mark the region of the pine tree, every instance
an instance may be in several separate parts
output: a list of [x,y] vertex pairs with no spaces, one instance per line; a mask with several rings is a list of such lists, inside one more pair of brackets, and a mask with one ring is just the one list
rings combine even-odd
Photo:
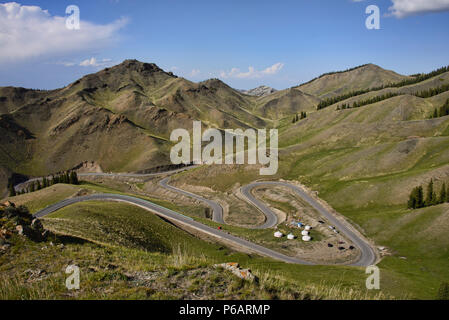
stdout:
[[76,172],[71,172],[70,175],[69,183],[74,185],[78,185],[79,183],[78,179],[77,174]]
[[433,118],[438,118],[438,112],[436,108],[434,110]]
[[438,203],[441,204],[445,202],[447,198],[446,190],[446,186],[444,182],[441,188],[440,195],[440,196],[438,200]]
[[39,179],[36,183],[37,185],[36,189],[39,190],[43,189],[42,188],[42,186],[40,181]]
[[424,193],[422,185],[417,188],[417,195],[416,206],[417,208],[421,208],[424,207]]
[[417,207],[417,203],[418,187],[414,188],[410,194],[408,202],[408,208],[411,209],[416,209]]
[[425,203],[426,206],[431,206],[435,204],[435,199],[436,197],[433,186],[433,180],[432,178],[429,184],[428,183],[427,191],[427,195]]
[[446,202],[449,202],[449,185],[448,185],[446,193]]
[[76,172],[71,173],[73,174],[73,184],[75,185],[79,185],[79,180]]

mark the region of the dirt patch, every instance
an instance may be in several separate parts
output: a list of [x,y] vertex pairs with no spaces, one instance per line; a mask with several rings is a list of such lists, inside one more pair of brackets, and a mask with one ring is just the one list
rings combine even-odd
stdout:
[[[289,188],[281,186],[258,186],[253,191],[254,196],[261,200],[279,216],[280,222],[276,229],[282,232],[285,236],[290,233],[297,237],[292,240],[286,240],[278,244],[280,248],[285,254],[321,264],[338,263],[346,263],[355,261],[360,254],[359,250],[354,246],[352,242],[340,233],[336,233],[330,229],[326,220],[313,208],[304,201],[295,193]],[[312,238],[312,242],[303,242],[301,233],[306,225],[313,227],[309,234]],[[299,222],[303,227],[298,227]]]
[[100,164],[94,161],[86,161],[74,167],[72,170],[74,170],[78,173],[103,173],[103,171]]

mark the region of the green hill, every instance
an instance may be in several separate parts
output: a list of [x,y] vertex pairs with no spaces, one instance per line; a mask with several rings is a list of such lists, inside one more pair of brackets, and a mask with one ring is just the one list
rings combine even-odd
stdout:
[[303,92],[323,98],[328,98],[345,94],[354,91],[379,87],[380,86],[399,82],[403,80],[409,79],[409,77],[400,75],[392,71],[383,69],[377,65],[371,64],[360,66],[346,71],[329,73],[297,87]]
[[[201,240],[179,229],[167,222],[140,208],[118,203],[87,202],[67,207],[43,219],[44,228],[51,231],[46,240],[37,241],[18,235],[14,228],[15,212],[27,213],[25,208],[0,208],[0,230],[7,230],[8,238],[4,240],[2,232],[0,240],[7,244],[7,249],[0,248],[0,299],[238,299],[369,299],[390,297],[382,294],[367,292],[364,288],[364,271],[347,267],[315,267],[284,264],[260,257],[237,253],[223,246]],[[238,261],[242,267],[251,268],[253,274],[259,278],[258,282],[245,281],[214,265],[218,263]],[[80,267],[81,281],[80,290],[69,292],[64,286],[66,276],[65,269],[70,263]],[[39,191],[54,196],[54,202],[68,189],[58,184],[53,191],[45,190]],[[315,273],[318,269],[328,276],[329,281],[323,284],[323,278]],[[19,200],[25,204],[32,200],[20,196],[10,200]]]

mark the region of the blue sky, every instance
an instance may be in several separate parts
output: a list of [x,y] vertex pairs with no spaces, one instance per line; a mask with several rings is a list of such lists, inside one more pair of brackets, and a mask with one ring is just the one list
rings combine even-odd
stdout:
[[[48,89],[62,87],[85,75],[130,58],[154,63],[192,81],[219,78],[236,88],[247,89],[264,84],[280,89],[293,86],[326,72],[340,70],[367,63],[374,63],[403,74],[427,72],[449,63],[449,0],[386,0],[376,1],[330,0],[258,1],[128,0],[17,1],[16,5],[0,0],[0,87],[9,85]],[[81,19],[80,30],[65,30],[66,7],[72,4],[79,6]],[[381,10],[380,30],[368,30],[365,26],[366,6],[376,4]]]

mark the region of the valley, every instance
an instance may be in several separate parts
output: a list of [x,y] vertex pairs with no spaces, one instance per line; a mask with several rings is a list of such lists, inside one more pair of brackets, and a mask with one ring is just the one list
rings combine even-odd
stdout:
[[[449,116],[431,117],[449,98],[447,90],[424,98],[414,94],[449,84],[449,71],[419,76],[404,76],[371,64],[324,75],[302,85],[259,95],[249,95],[234,89],[217,79],[194,83],[164,71],[155,65],[128,59],[121,64],[84,77],[64,88],[48,91],[42,91],[8,87],[0,88],[0,172],[2,193],[6,196],[10,182],[17,186],[25,180],[74,169],[86,161],[98,164],[77,173],[83,183],[79,186],[59,184],[34,192],[7,198],[14,204],[27,206],[32,214],[68,199],[74,199],[72,204],[43,218],[44,225],[56,234],[89,240],[88,250],[138,250],[129,255],[145,256],[155,261],[172,259],[174,240],[164,240],[168,232],[163,228],[173,228],[179,239],[191,239],[193,247],[208,247],[191,253],[195,267],[208,268],[214,263],[236,261],[262,274],[281,270],[287,282],[300,274],[307,274],[307,282],[300,288],[305,292],[332,287],[337,279],[345,284],[338,289],[345,298],[344,287],[353,288],[359,297],[374,298],[364,287],[364,266],[377,262],[382,274],[381,297],[404,298],[403,292],[408,292],[407,298],[434,299],[442,283],[448,280],[448,203],[414,210],[407,209],[407,200],[412,189],[433,179],[437,190],[449,180]],[[144,170],[170,165],[170,131],[180,128],[192,133],[192,121],[200,121],[204,129],[279,129],[279,170],[268,178],[258,175],[262,165],[202,165],[170,172],[169,180],[161,173],[142,174]],[[120,202],[111,204],[92,198],[76,204],[78,198],[110,193],[127,197],[135,197],[183,214],[209,231],[181,227],[160,219],[151,230],[136,226],[141,222],[128,220],[124,212],[129,210],[143,219],[159,219],[141,209]],[[272,238],[276,230],[295,233],[287,224],[300,218],[310,220],[316,241],[294,245]],[[244,241],[270,250],[270,255],[243,249],[234,241]],[[337,108],[388,94],[387,98],[355,108]],[[318,226],[320,218],[343,233],[337,236]],[[320,109],[319,104],[329,98],[347,97]],[[116,220],[109,220],[108,207],[118,207]],[[315,264],[303,266],[284,262],[304,259]],[[216,234],[232,238],[234,242],[217,243]],[[307,118],[292,122],[293,117],[307,111]],[[344,243],[344,252],[335,255],[339,243]],[[154,251],[146,254],[149,244],[154,243]],[[296,296],[291,292],[282,297]],[[357,247],[353,253],[348,246]],[[9,259],[6,253],[0,259]]]

